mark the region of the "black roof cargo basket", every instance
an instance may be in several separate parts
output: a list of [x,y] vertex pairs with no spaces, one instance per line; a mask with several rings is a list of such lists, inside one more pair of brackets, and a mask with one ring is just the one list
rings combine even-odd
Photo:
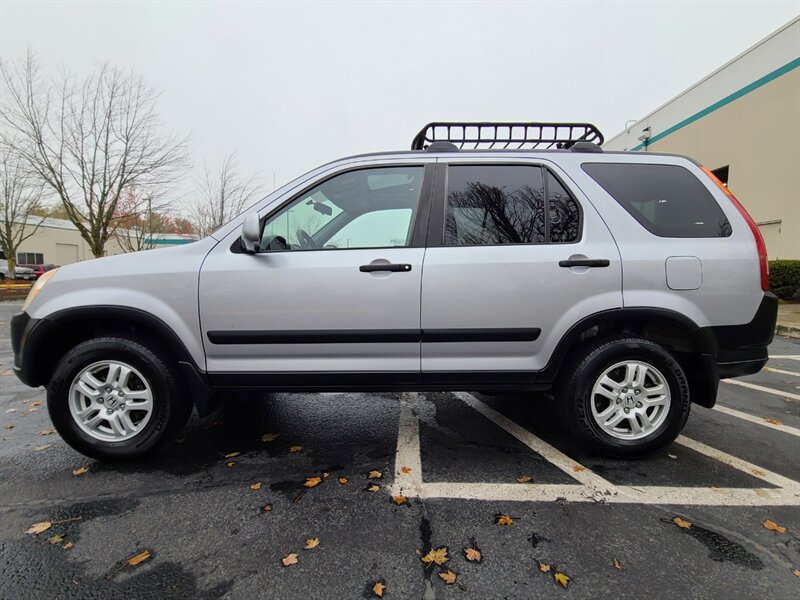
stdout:
[[[528,150],[535,149],[569,149],[578,142],[585,142],[596,144],[598,148],[604,141],[603,135],[594,125],[586,123],[540,123],[488,122],[433,122],[425,126],[412,140],[412,150],[424,150],[438,141],[452,144],[459,149],[493,150],[516,149]],[[443,144],[437,144],[437,150],[442,149]]]

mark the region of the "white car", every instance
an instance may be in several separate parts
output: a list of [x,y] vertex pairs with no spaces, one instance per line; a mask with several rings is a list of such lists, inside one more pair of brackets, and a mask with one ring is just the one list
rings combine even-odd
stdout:
[[[16,279],[30,280],[34,280],[34,273],[32,269],[25,267],[21,267],[17,266],[15,269]],[[8,260],[0,259],[0,279],[13,278],[9,270]]]

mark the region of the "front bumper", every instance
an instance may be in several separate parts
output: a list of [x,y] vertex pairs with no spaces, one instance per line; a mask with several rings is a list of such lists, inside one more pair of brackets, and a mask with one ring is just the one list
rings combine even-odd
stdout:
[[22,312],[13,316],[10,323],[11,327],[11,338],[14,361],[13,370],[23,384],[30,385],[30,376],[31,360],[26,360],[25,352],[26,346],[26,342],[37,321],[30,318],[27,313]]

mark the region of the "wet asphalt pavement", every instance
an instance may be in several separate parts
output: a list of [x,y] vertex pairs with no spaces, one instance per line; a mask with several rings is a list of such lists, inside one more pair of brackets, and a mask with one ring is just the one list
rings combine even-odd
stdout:
[[[194,417],[176,442],[149,459],[125,464],[104,464],[82,457],[49,431],[43,390],[26,388],[13,377],[8,322],[20,303],[0,304],[0,599],[86,598],[370,598],[377,581],[386,584],[384,598],[419,599],[572,598],[795,598],[800,588],[800,514],[800,454],[800,342],[778,338],[770,350],[776,357],[765,372],[742,380],[772,391],[721,383],[720,404],[727,412],[694,407],[684,434],[690,442],[674,444],[658,456],[630,462],[596,458],[574,447],[557,427],[549,398],[440,394],[285,394],[234,398],[220,411],[202,420]],[[448,563],[426,568],[419,557],[440,546],[448,548]],[[601,492],[584,494],[581,484],[589,476],[599,478]],[[53,521],[51,529],[35,536],[24,533],[34,522]],[[467,562],[462,549],[471,545],[482,552],[482,562]],[[409,501],[399,506],[391,501],[394,479]],[[152,556],[134,567],[125,561],[146,549]],[[787,529],[785,533],[770,531],[761,524],[766,518]],[[403,464],[395,464],[399,438],[412,442],[401,451]],[[438,575],[450,569],[458,578],[448,586]],[[319,476],[323,483],[313,488],[302,487],[306,478]],[[555,581],[556,571],[571,578],[566,590]],[[284,568],[281,559],[296,552],[298,563]],[[321,540],[315,549],[303,550],[308,537]],[[677,516],[693,524],[683,529],[671,521]],[[495,521],[506,514],[514,523],[504,527]],[[531,443],[555,450],[534,453]],[[266,433],[279,434],[272,442],[259,439]],[[89,471],[74,477],[73,470],[84,465]],[[367,479],[374,469],[383,473],[381,479]],[[449,497],[425,497],[434,489]]]

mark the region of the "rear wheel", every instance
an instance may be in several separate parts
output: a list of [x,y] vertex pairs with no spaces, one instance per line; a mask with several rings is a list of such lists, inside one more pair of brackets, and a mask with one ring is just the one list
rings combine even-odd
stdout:
[[662,449],[674,441],[686,423],[691,405],[688,383],[682,367],[667,349],[647,339],[627,336],[615,336],[592,343],[583,349],[565,369],[566,376],[560,389],[559,398],[567,426],[581,442],[601,453],[617,457],[632,458],[646,456]]
[[139,457],[169,441],[184,426],[190,415],[192,405],[159,349],[144,342],[121,337],[94,338],[80,344],[68,352],[57,365],[48,387],[48,409],[54,425],[66,442],[83,454],[99,459],[118,460]]

